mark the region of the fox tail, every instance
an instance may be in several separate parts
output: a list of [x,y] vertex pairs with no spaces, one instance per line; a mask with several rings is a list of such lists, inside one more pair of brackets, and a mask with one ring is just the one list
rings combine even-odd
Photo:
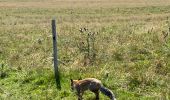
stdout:
[[107,96],[112,100],[116,100],[116,99],[112,91],[103,86],[102,87],[101,85],[100,90],[103,94]]

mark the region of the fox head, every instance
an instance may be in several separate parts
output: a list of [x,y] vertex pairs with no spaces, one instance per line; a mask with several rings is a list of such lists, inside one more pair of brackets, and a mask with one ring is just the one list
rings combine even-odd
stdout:
[[71,90],[75,90],[77,88],[75,87],[79,85],[78,82],[80,80],[76,80],[70,79],[71,83]]

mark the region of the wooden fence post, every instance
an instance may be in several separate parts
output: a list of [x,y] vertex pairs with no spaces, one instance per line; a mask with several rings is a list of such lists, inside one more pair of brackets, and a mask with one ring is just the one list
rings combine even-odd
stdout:
[[59,89],[61,89],[60,79],[60,75],[58,69],[58,60],[57,55],[58,57],[57,52],[57,37],[56,33],[57,35],[56,30],[56,22],[54,18],[52,21],[52,27],[53,41],[53,49],[54,63],[54,69],[56,81],[57,87]]

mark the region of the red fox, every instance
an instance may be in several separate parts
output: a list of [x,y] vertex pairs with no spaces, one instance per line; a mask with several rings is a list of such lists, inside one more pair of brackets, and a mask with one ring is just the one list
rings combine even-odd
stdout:
[[82,96],[84,92],[84,91],[89,90],[93,92],[93,94],[94,92],[96,96],[96,100],[99,100],[99,89],[104,95],[108,96],[111,100],[116,100],[116,99],[112,91],[108,89],[103,86],[100,80],[93,78],[86,78],[82,80],[75,80],[71,79],[71,88],[72,90],[76,90],[78,98],[78,100],[82,100]]

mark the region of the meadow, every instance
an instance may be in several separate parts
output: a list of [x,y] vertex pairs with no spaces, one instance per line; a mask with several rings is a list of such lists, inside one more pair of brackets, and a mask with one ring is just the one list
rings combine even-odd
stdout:
[[[170,28],[170,0],[0,0],[0,100],[76,100],[77,98],[75,93],[71,91],[70,84],[70,78],[75,79],[90,77],[93,77],[101,80],[105,86],[112,90],[118,100],[170,100]],[[52,38],[51,21],[54,17],[57,23],[58,43],[58,57],[61,80],[61,90],[57,89],[54,76],[53,65]],[[85,100],[91,100],[95,97],[93,93],[87,91],[84,96]],[[101,100],[109,100],[105,95],[101,94],[100,95]]]

